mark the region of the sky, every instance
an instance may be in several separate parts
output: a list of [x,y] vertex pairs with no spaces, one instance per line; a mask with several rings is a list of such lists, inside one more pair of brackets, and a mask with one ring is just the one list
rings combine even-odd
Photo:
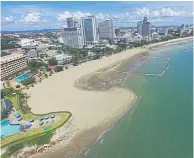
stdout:
[[9,2],[3,1],[5,2],[1,2],[1,24],[2,30],[7,31],[23,31],[28,30],[53,29],[59,29],[63,26],[66,26],[66,18],[73,17],[78,20],[82,17],[91,15],[95,15],[98,22],[108,19],[113,19],[115,27],[135,27],[138,21],[142,20],[144,16],[147,16],[149,22],[150,22],[155,26],[165,26],[174,25],[178,26],[182,24],[192,24],[194,12],[193,11],[193,1],[172,1],[164,2],[154,1],[150,2],[141,1],[143,2],[138,1],[134,2],[130,1],[123,1],[125,2],[117,1],[83,1],[85,2],[77,1],[57,1],[41,1],[32,1],[34,2],[22,1]]

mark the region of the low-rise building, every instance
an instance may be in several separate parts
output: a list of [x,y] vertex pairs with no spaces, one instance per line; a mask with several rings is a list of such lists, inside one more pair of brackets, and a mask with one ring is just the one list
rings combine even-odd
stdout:
[[18,43],[23,47],[36,46],[40,43],[39,42],[34,40],[35,39],[20,39],[22,40]]
[[37,58],[38,57],[38,53],[37,53],[36,49],[30,49],[27,53],[27,57],[30,58]]
[[158,31],[158,34],[163,37],[167,36],[168,32],[168,30],[166,29],[162,29]]
[[58,62],[58,64],[61,64],[66,63],[72,60],[72,56],[67,54],[59,54],[54,56]]
[[44,52],[49,56],[47,57],[53,57],[58,54],[57,51],[58,50],[48,50]]
[[8,55],[0,58],[1,60],[0,59],[1,71],[1,79],[5,79],[4,78],[14,74],[19,71],[23,70],[23,69],[27,68],[27,61],[24,55],[22,54],[10,54],[12,55]]
[[114,50],[118,47],[117,45],[113,45],[107,44],[106,47],[108,47]]

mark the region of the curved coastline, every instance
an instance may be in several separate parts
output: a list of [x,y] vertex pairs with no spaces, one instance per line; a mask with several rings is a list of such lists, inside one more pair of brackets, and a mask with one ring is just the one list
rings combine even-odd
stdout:
[[[127,91],[128,95],[130,94],[132,94],[133,95],[132,99],[128,102],[127,103],[126,101],[127,105],[126,107],[125,104],[121,104],[119,108],[115,111],[115,117],[111,115],[109,115],[102,121],[97,123],[93,126],[86,128],[88,129],[83,130],[83,129],[78,132],[76,137],[73,139],[71,144],[69,145],[71,146],[75,145],[75,143],[84,141],[79,138],[85,135],[86,137],[87,133],[91,133],[90,134],[96,130],[98,132],[95,132],[96,134],[97,139],[101,132],[105,130],[103,129],[107,129],[107,124],[111,123],[109,122],[114,122],[118,121],[119,116],[123,116],[123,112],[127,112],[130,108],[129,107],[134,104],[134,101],[138,98],[130,91],[122,88],[114,87],[115,88],[110,88],[110,89],[106,91],[106,93],[112,91],[114,91],[120,89]],[[149,45],[151,46],[146,46],[146,48],[142,49],[140,49],[135,53],[131,55],[125,55],[126,58],[130,58],[135,55],[139,54],[146,51],[149,47],[150,48],[162,45],[168,43],[180,42],[183,40],[192,39],[190,38],[185,38],[183,39],[178,39],[170,41],[163,42],[155,44]],[[81,73],[74,76],[74,82],[71,82],[71,84],[78,80],[83,76],[87,75],[88,73],[92,73],[95,71],[94,69],[94,71],[81,72]],[[116,61],[117,63],[125,59],[125,58],[121,56],[123,55],[118,54],[119,55],[120,55],[120,59],[118,59],[108,65],[110,68],[110,64],[115,64]],[[78,152],[78,149],[83,148],[81,145],[80,148],[79,146],[76,152],[74,149],[73,153],[70,151],[68,151],[73,149],[69,147],[68,146],[67,152],[69,152],[71,156],[74,152],[74,154]],[[47,153],[39,155],[41,157],[47,157],[49,154],[50,156],[52,155],[51,151],[47,151]],[[94,139],[95,138],[88,140],[88,143],[84,143],[83,147],[84,146],[85,146],[96,140],[96,138]],[[63,148],[66,146],[60,145],[60,147],[54,147],[53,150],[57,150],[59,148]],[[74,68],[69,71],[75,71],[76,68],[77,70],[82,69],[78,67],[75,67],[75,69]],[[107,67],[105,66],[95,70],[99,71],[99,69],[104,69]],[[128,52],[128,53],[133,51],[134,50],[131,50],[123,52],[124,53]],[[90,62],[93,63],[97,62],[104,59],[100,59],[100,60]],[[129,98],[126,100],[129,100],[130,96],[126,97]],[[61,73],[57,74],[55,74],[59,76],[60,74]],[[84,91],[82,90],[78,89],[80,90],[78,91]],[[116,54],[112,56],[118,55]],[[88,64],[89,66],[92,64]],[[83,67],[85,66],[79,65]],[[95,93],[99,93],[101,92],[97,92]],[[32,110],[33,112],[33,108],[32,106]],[[36,113],[37,113],[36,109],[35,112]],[[112,57],[107,57],[109,58],[113,57],[111,56]]]

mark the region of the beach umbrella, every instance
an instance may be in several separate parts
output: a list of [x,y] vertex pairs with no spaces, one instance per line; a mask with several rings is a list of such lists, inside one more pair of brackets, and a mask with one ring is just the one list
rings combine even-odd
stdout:
[[51,117],[50,115],[50,118],[54,118],[55,116],[56,115],[52,115]]
[[44,123],[45,122],[41,121],[40,120],[39,125],[43,125]]
[[29,122],[33,122],[34,120],[35,119],[30,119]]
[[27,128],[31,127],[32,125],[33,124],[29,123],[25,125]]
[[17,112],[15,115],[16,118],[19,118],[20,116],[19,112],[18,114]]
[[18,121],[21,121],[22,120],[21,116],[19,119],[18,117]]
[[44,119],[46,120],[50,117],[47,116],[45,116]]
[[40,117],[40,121],[42,121],[44,118],[45,117]]

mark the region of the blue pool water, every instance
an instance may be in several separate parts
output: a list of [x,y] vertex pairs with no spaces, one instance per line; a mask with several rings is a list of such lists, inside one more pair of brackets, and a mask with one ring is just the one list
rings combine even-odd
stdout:
[[34,73],[27,73],[23,74],[17,77],[16,80],[17,82],[21,82],[21,81],[30,77],[34,75]]
[[22,125],[16,124],[10,124],[10,121],[8,120],[5,120],[1,121],[1,137],[8,136],[8,135],[12,135],[12,134],[20,132],[21,126]]

